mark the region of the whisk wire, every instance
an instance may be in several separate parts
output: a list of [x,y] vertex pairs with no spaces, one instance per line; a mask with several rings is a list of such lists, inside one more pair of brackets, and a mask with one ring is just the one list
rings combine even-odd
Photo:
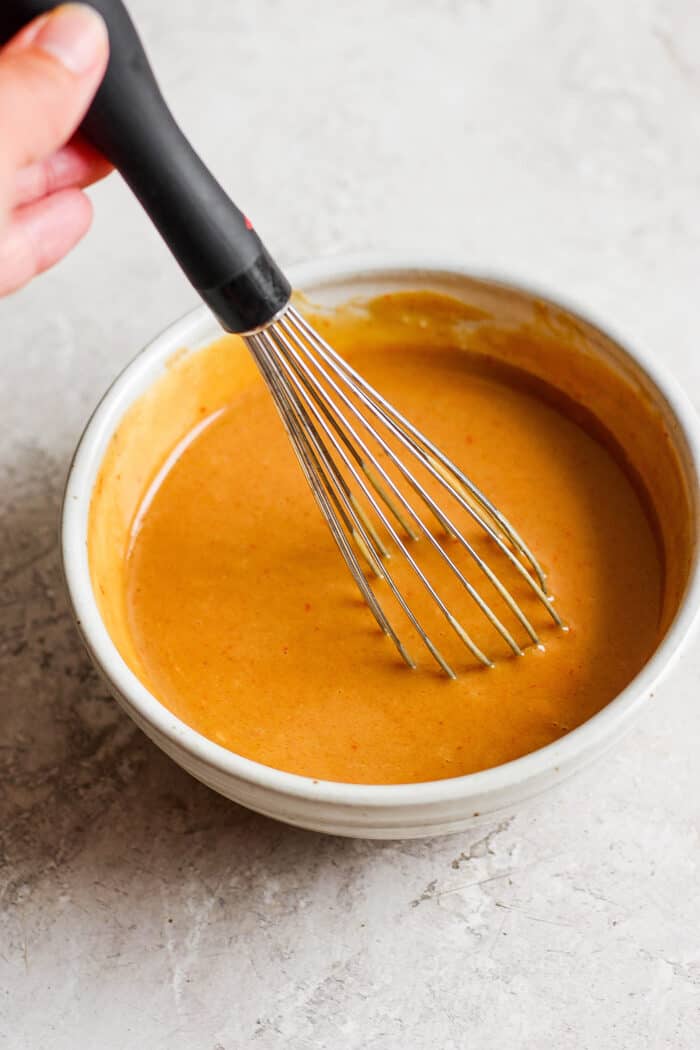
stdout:
[[[355,370],[340,356],[298,312],[291,306],[280,321],[292,324],[339,377],[351,383],[357,395],[373,414],[379,417],[408,450],[416,454],[425,467],[488,534],[537,596],[557,626],[563,626],[563,622],[548,596],[545,575],[537,559],[507,519],[479,488],[436,446],[392,405],[388,402]],[[495,525],[486,520],[465,496],[449,482],[446,472],[452,476],[490,517]],[[537,578],[537,583],[499,535],[497,528],[530,565]],[[433,460],[441,465],[441,471]]]
[[[297,417],[299,407],[294,394],[281,379],[275,363],[270,360],[269,351],[263,340],[254,334],[247,340],[260,370],[268,384],[273,398],[313,494],[321,511],[329,526],[333,537],[363,597],[373,614],[381,630],[391,638],[404,661],[414,669],[415,664],[392,627],[363,573],[351,544],[333,514],[331,502],[336,508],[351,535],[354,530],[325,472],[312,448],[304,428]],[[381,568],[378,563],[373,568],[381,574]],[[372,544],[364,543],[368,552]],[[362,526],[358,525],[361,537]]]
[[[525,615],[495,574],[458,530],[456,526],[442,511],[391,447],[373,430],[368,422],[324,369],[318,365],[319,372],[354,415],[377,441],[416,492],[420,496],[449,534],[457,538],[504,599],[526,630],[535,644],[539,644],[539,638]],[[335,406],[337,416],[347,428],[353,439],[362,450],[418,526],[421,532],[457,576],[472,598],[517,656],[523,652],[510,633],[469,581],[464,576],[384,469],[372,455],[368,447],[340,410]],[[302,362],[298,362],[300,367],[304,368],[308,380],[321,390],[320,384]],[[304,352],[303,343],[296,337],[291,335],[297,346]],[[283,320],[280,327],[287,330]]]
[[[491,667],[491,662],[473,641],[464,628],[450,612],[446,605],[417,563],[381,509],[362,478],[316,407],[299,376],[285,355],[281,353],[279,360],[295,390],[304,400],[358,484],[392,538],[451,626],[480,662]],[[452,678],[456,675],[409,606],[386,566],[382,566],[381,574],[388,584],[392,592],[427,647],[443,670]],[[270,334],[281,352],[285,348],[285,341],[278,331]],[[310,431],[317,435],[316,428],[309,422]]]
[[[338,420],[345,426],[352,437],[382,476],[431,544],[452,570],[489,619],[516,653],[522,653],[514,639],[443,549],[416,512],[378,462],[340,409],[335,406]],[[365,481],[346,458],[341,447],[333,440],[333,435],[329,433],[330,438],[393,540],[404,555],[413,569],[438,605],[451,626],[480,662],[491,667],[491,662],[474,642],[464,628],[450,612],[445,603],[422,571],[374,498]],[[288,341],[275,332],[273,336],[281,352],[282,362],[289,363],[287,354],[292,353],[294,371],[306,390],[314,390],[314,395],[308,395],[313,402],[317,399],[319,386],[318,381],[298,356]]]
[[[279,375],[276,361],[271,364],[269,349],[258,334],[249,338],[256,359],[274,391],[273,396],[287,428],[310,485],[324,516],[330,525],[332,533],[363,595],[370,605],[380,626],[392,639],[405,662],[414,669],[415,663],[401,642],[362,572],[351,545],[333,517],[327,497],[319,488],[318,479],[313,476],[313,466],[308,470],[309,459],[314,463],[325,488],[329,488],[328,477],[309,448],[308,434],[327,464],[332,461],[316,429],[310,421],[287,377]],[[349,511],[356,527],[347,526],[357,544],[359,535],[361,541],[358,545],[377,574],[384,578],[399,604],[437,662],[449,677],[456,678],[455,674],[409,606],[391,575],[378,559],[372,545],[372,541],[363,526],[361,516],[348,500]],[[331,468],[334,475],[339,476],[334,463]],[[280,386],[285,392],[280,396]],[[300,426],[297,416],[303,420]]]
[[352,482],[457,636],[483,666],[494,666],[451,610],[409,550],[393,521],[410,540],[426,539],[515,655],[522,655],[523,650],[507,627],[441,544],[366,442],[371,439],[426,507],[444,532],[465,550],[523,628],[534,645],[540,644],[537,632],[508,588],[377,428],[378,422],[470,517],[505,556],[558,626],[564,626],[546,590],[546,577],[535,557],[499,510],[449,458],[364,380],[306,321],[293,306],[288,306],[269,326],[244,337],[270,389],[310,487],[355,582],[383,632],[389,636],[407,665],[415,666],[358,561],[357,550],[377,577],[382,578],[431,655],[450,678],[457,676],[411,608],[387,565],[391,553],[352,487]]

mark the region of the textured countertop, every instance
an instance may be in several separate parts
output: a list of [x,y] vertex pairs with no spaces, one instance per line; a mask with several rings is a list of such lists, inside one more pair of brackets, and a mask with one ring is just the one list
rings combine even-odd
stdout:
[[[513,821],[434,841],[381,844],[325,838],[264,820],[212,794],[158,752],[108,698],[82,651],[66,610],[57,551],[57,513],[66,466],[85,419],[107,384],[149,337],[196,301],[118,178],[95,190],[96,219],[92,235],[67,262],[0,307],[0,1047],[10,1050],[202,1050],[347,1048],[351,1050],[539,1050],[695,1050],[700,1036],[700,650],[697,639],[616,752]],[[204,155],[246,208],[282,261],[363,249],[452,255],[553,283],[647,344],[665,361],[700,408],[700,12],[694,0],[584,0],[574,5],[545,0],[314,3],[309,0],[211,0],[206,4],[133,0],[132,6],[173,106]]]

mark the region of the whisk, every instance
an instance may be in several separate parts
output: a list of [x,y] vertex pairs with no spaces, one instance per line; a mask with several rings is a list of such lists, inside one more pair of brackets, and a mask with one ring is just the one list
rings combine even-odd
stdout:
[[[539,635],[523,608],[434,491],[468,515],[497,554],[560,627],[563,623],[548,594],[545,575],[534,555],[500,511],[446,455],[376,391],[321,336],[291,303],[291,286],[262,243],[249,220],[236,207],[199,158],[175,122],[161,94],[129,14],[119,0],[89,0],[107,22],[111,48],[108,71],[80,130],[118,169],[162,235],[189,280],[226,330],[244,338],[270,391],[319,508],[365,602],[406,663],[416,666],[380,601],[366,566],[381,580],[441,669],[453,679],[456,673],[413,610],[390,565],[390,540],[455,634],[478,662],[489,668],[493,662],[441,596],[441,586],[421,568],[416,541],[421,540],[433,549],[446,571],[457,577],[466,601],[473,602],[515,655],[524,651],[504,621],[507,612],[520,626],[532,645],[540,645]],[[45,0],[6,0],[0,15],[0,36],[7,39],[32,17],[59,5]],[[459,550],[501,601],[499,616],[458,563]],[[448,548],[426,523],[426,511],[453,543]]]
[[[446,534],[466,552],[535,645],[541,645],[537,632],[519,603],[449,514],[419,481],[416,468],[423,470],[475,521],[560,628],[564,625],[547,592],[545,575],[536,558],[504,516],[449,458],[363,379],[289,303],[270,323],[258,331],[243,334],[269,387],[308,482],[354,580],[381,629],[390,637],[407,665],[416,665],[389,621],[358,560],[358,551],[378,578],[384,580],[394,598],[442,670],[453,679],[456,674],[412,610],[388,566],[389,551],[372,518],[379,522],[460,640],[484,667],[494,666],[489,656],[479,647],[441,597],[438,586],[427,576],[411,549],[411,542],[424,538],[516,656],[523,650],[507,627],[432,532],[405,492],[407,486]],[[379,458],[388,460],[406,484],[400,486]]]

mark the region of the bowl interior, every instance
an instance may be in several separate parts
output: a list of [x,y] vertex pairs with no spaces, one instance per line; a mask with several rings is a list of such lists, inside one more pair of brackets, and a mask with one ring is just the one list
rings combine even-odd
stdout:
[[[327,277],[300,274],[296,281],[315,308],[328,309],[395,290],[428,289],[449,294],[474,308],[474,325],[462,324],[453,334],[466,347],[479,332],[478,348],[508,358],[509,348],[517,345],[517,366],[548,382],[556,374],[557,385],[573,405],[595,415],[624,456],[629,471],[643,484],[665,554],[665,597],[662,633],[668,630],[680,607],[693,571],[697,530],[697,473],[693,450],[671,400],[650,369],[616,340],[576,314],[530,292],[495,281],[452,271],[416,268],[371,269],[359,274],[351,267]],[[116,656],[141,679],[143,674],[127,628],[124,601],[123,559],[114,559],[114,550],[127,551],[132,522],[147,488],[173,450],[201,419],[202,407],[197,384],[197,358],[220,333],[213,317],[200,309],[173,326],[146,349],[115,384],[94,419],[79,454],[82,494],[86,499],[81,523],[83,544],[89,540],[91,592]],[[253,368],[244,345],[232,337],[227,350],[238,362],[235,370],[222,366],[217,402],[205,405],[208,414],[223,406]],[[567,354],[567,369],[560,369],[561,354]],[[516,345],[509,336],[518,332]]]

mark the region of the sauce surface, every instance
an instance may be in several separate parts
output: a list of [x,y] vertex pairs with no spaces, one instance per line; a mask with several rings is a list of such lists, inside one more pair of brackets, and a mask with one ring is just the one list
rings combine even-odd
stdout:
[[[568,632],[558,630],[504,560],[463,514],[459,522],[531,617],[545,646],[514,657],[424,539],[408,547],[437,584],[448,606],[495,661],[493,670],[477,666],[395,551],[389,563],[411,605],[460,676],[452,682],[441,673],[379,581],[375,590],[419,666],[414,672],[404,666],[363,603],[311,495],[265,386],[251,378],[225,408],[203,419],[143,501],[132,536],[125,581],[126,617],[145,680],[156,696],[179,717],[211,739],[240,754],[276,768],[317,778],[362,783],[404,783],[452,777],[504,763],[553,741],[597,712],[633,678],[658,643],[663,584],[660,548],[638,494],[615,454],[539,390],[519,381],[515,372],[485,365],[459,349],[431,345],[428,332],[423,347],[373,346],[366,331],[356,346],[350,338],[342,352],[363,375],[465,470],[510,520],[542,562]],[[466,555],[435,533],[522,645],[528,638]]]

